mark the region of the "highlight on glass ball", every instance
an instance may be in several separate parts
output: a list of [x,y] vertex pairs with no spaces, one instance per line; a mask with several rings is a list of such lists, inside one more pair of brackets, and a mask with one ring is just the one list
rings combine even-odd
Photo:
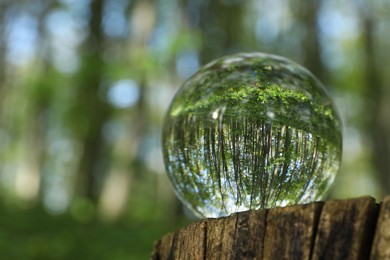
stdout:
[[178,198],[198,217],[218,217],[245,210],[277,207],[300,203],[306,203],[321,199],[326,193],[337,173],[341,161],[342,135],[340,118],[322,84],[305,68],[287,59],[278,56],[259,53],[249,53],[223,57],[212,62],[203,67],[184,84],[173,99],[165,119],[162,138],[164,160],[167,172]]

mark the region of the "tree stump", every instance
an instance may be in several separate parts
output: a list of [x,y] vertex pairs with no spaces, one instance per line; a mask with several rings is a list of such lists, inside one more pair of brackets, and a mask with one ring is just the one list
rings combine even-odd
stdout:
[[342,200],[331,200],[324,202],[315,202],[308,204],[249,211],[236,213],[230,216],[214,219],[207,219],[195,222],[173,233],[169,233],[155,243],[151,258],[156,259],[344,259],[390,259],[390,196],[387,196],[382,203],[376,204],[374,199],[370,197]]

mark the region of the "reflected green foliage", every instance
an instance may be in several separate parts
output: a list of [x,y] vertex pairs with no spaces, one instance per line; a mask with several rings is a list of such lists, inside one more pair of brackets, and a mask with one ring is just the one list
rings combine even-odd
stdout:
[[340,120],[321,84],[304,68],[283,58],[262,54],[241,54],[220,59],[207,65],[186,82],[173,101],[166,120],[163,136],[165,162],[168,173],[179,197],[195,214],[205,217],[217,217],[248,209],[266,208],[297,203],[304,203],[322,198],[333,181],[341,160],[341,148],[342,144]]

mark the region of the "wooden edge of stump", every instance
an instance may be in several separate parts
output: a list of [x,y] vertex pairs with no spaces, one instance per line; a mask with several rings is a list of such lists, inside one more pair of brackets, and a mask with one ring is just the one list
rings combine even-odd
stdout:
[[268,209],[246,211],[215,219],[206,219],[195,222],[175,232],[167,234],[155,243],[151,257],[155,260],[160,259],[390,259],[390,196],[385,197],[379,205],[372,197],[367,196],[358,198],[342,200],[336,200]]

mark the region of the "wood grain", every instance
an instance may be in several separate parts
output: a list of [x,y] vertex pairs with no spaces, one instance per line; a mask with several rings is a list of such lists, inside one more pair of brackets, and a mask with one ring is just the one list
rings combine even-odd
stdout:
[[386,196],[380,206],[380,211],[378,220],[374,239],[371,250],[371,255],[370,259],[374,260],[379,259],[390,259],[390,196]]
[[375,229],[375,225],[378,214],[378,207],[373,198],[369,197],[346,200],[335,200],[325,202],[324,206],[322,210],[319,222],[315,244],[313,251],[313,260],[318,259],[368,259]]
[[156,242],[151,257],[153,259],[390,259],[390,195],[379,206],[372,197],[365,197],[343,200],[331,200],[324,202],[316,202],[304,205],[298,205],[269,209],[256,210],[236,213],[230,216],[216,219],[207,219],[193,223],[188,226],[173,233],[168,234]]
[[306,205],[293,206],[282,208],[274,208],[269,210],[267,215],[266,230],[266,235],[264,245],[264,259],[309,259],[311,254],[311,250],[314,244],[315,232],[319,216],[321,211],[322,203],[314,203]]

